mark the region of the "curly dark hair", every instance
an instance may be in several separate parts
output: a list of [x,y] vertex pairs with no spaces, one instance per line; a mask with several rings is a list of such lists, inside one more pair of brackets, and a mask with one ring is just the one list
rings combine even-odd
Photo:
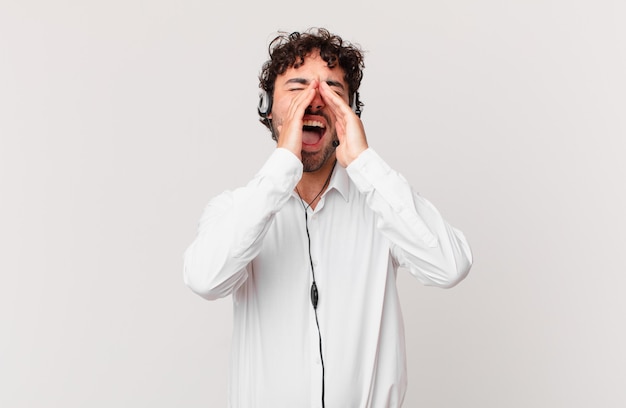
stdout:
[[[350,104],[352,104],[361,82],[363,74],[364,62],[363,52],[359,46],[350,43],[322,28],[311,28],[302,33],[298,32],[287,33],[282,32],[271,41],[268,48],[270,59],[264,63],[259,78],[259,87],[267,93],[270,102],[269,107],[270,111],[277,76],[282,74],[291,67],[298,68],[304,63],[304,57],[318,49],[322,58],[331,69],[337,65],[346,73],[344,78],[348,85]],[[259,112],[261,117],[259,121],[271,129],[269,119]],[[358,100],[355,102],[361,107],[362,103]]]

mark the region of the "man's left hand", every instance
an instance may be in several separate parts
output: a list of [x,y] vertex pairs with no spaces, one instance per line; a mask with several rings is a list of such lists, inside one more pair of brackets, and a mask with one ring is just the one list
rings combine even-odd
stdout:
[[319,86],[319,91],[327,106],[335,117],[335,127],[340,144],[336,150],[336,156],[340,165],[346,167],[364,151],[368,148],[368,145],[363,125],[361,120],[341,96],[334,92],[326,82],[322,81]]

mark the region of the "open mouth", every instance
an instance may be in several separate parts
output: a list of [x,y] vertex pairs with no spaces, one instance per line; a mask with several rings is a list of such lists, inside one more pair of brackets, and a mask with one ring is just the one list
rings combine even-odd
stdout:
[[310,145],[316,144],[320,141],[324,134],[326,129],[323,123],[319,121],[313,120],[305,120],[303,123],[303,144]]

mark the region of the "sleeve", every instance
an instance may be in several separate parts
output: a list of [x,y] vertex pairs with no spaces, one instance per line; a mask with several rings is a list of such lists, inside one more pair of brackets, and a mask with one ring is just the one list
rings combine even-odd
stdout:
[[276,214],[287,201],[302,175],[302,164],[293,153],[279,147],[272,154],[262,168],[246,186],[235,190],[225,192],[211,200],[206,207],[199,222],[197,236],[184,253],[184,282],[194,292],[207,299],[212,300],[229,295],[245,281],[248,275],[248,265],[261,249],[263,239]]
[[407,181],[384,162],[373,149],[369,148],[350,164],[347,169],[349,175],[361,193],[366,195],[367,204],[378,216],[377,227],[392,243],[392,256],[399,266],[407,268],[418,280],[427,285],[449,288],[460,282],[468,273],[472,264],[472,252],[463,233],[449,225],[431,203],[412,190]]

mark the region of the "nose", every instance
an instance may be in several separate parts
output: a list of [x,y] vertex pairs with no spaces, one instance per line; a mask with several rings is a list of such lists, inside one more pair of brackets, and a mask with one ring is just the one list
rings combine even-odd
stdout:
[[308,109],[312,110],[313,111],[317,111],[325,107],[325,104],[320,94],[319,89],[316,89],[314,98],[313,98],[308,107]]

